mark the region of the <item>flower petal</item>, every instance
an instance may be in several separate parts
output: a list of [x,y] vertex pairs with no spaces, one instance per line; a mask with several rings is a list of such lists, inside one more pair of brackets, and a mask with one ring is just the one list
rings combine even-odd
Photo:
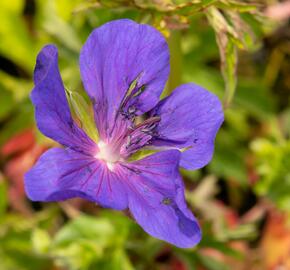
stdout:
[[178,171],[178,166],[180,154],[177,150],[170,150],[157,153],[138,161],[126,164],[127,168],[122,171],[123,175],[127,175],[128,201],[130,210],[139,225],[148,233],[155,237],[163,240],[182,248],[187,248],[192,247],[200,241],[201,235],[200,229],[198,224],[191,212],[187,209],[184,198],[184,187]]
[[157,147],[172,147],[181,149],[187,147],[188,149],[182,153],[180,165],[187,169],[197,169],[203,167],[211,160],[213,153],[215,136],[222,123],[224,118],[223,113],[222,106],[218,98],[213,94],[199,86],[194,84],[184,84],[175,89],[171,95],[163,100],[152,110],[151,114],[159,116],[161,119],[157,128],[159,136],[153,141],[153,145]]
[[160,33],[151,26],[139,24],[127,19],[112,21],[94,30],[87,40],[82,49],[80,57],[80,69],[85,89],[95,104],[96,118],[97,125],[101,135],[105,133],[113,125],[114,121],[112,121],[120,110],[130,86],[135,81],[134,94],[129,102],[131,107],[130,110],[136,109],[140,113],[148,111],[156,104],[168,78],[169,70],[169,56],[168,47],[164,38]]
[[58,57],[57,48],[52,45],[46,45],[38,55],[34,73],[34,80],[35,86],[31,94],[31,98],[35,108],[35,116],[39,130],[45,135],[57,141],[63,145],[69,147],[87,152],[96,151],[96,146],[92,140],[76,125],[72,118],[66,97],[64,88],[58,67]]
[[127,208],[127,194],[123,185],[117,177],[109,171],[105,163],[92,157],[72,150],[57,148],[53,148],[44,153],[33,168],[25,175],[25,187],[28,197],[33,201],[56,201],[65,200],[74,197],[80,197],[97,203],[103,206],[120,210]]

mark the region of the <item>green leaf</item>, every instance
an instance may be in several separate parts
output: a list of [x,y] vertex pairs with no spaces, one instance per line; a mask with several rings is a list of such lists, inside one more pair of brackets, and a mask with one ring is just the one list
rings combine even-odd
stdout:
[[255,153],[256,157],[256,166],[257,172],[261,177],[255,186],[255,191],[258,195],[267,197],[271,200],[280,208],[287,211],[290,211],[290,202],[289,198],[290,182],[290,174],[289,170],[290,166],[290,141],[283,142],[272,142],[266,139],[258,139],[251,143],[251,150]]
[[110,254],[107,254],[97,261],[90,266],[89,270],[99,269],[110,270],[133,270],[135,269],[131,263],[130,260],[127,255],[123,249],[117,249],[112,251],[111,250]]
[[252,240],[256,238],[257,236],[257,230],[255,224],[247,223],[249,224],[242,224],[237,227],[233,229],[229,229],[221,233],[220,237],[223,238],[228,241],[231,240]]
[[214,239],[210,236],[208,235],[204,235],[200,244],[200,246],[205,247],[209,247],[219,251],[228,256],[230,256],[237,259],[241,259],[245,256],[242,255],[244,254],[239,251],[230,247],[227,242],[222,242]]
[[95,242],[102,247],[106,246],[110,244],[111,238],[114,234],[114,228],[110,222],[106,219],[101,217],[97,218],[84,215],[82,215],[70,222],[59,231],[53,241],[53,246],[65,246],[78,240],[87,239]]
[[[51,246],[51,256],[58,258],[57,260],[57,264],[64,268],[75,269],[97,269],[91,266],[98,266],[98,269],[107,269],[102,266],[105,265],[121,265],[125,264],[130,265],[130,264],[122,250],[124,246],[124,235],[121,230],[117,229],[114,224],[107,217],[94,217],[82,215],[71,221],[60,230],[55,237]],[[119,267],[118,269],[124,269]],[[112,267],[110,269],[115,269]]]
[[248,12],[257,10],[257,4],[253,4],[247,3],[241,1],[233,0],[220,0],[222,1],[218,1],[216,5],[218,8],[225,9],[229,9],[233,11],[240,12]]
[[93,241],[81,239],[76,238],[75,241],[64,247],[54,247],[52,250],[50,255],[55,258],[55,264],[59,266],[62,269],[72,269],[81,270],[79,269],[87,270],[94,261],[99,260],[104,256],[104,252],[102,248],[94,243]]
[[197,257],[200,263],[209,270],[226,270],[230,269],[227,265],[217,260],[212,257],[199,254],[198,253]]
[[103,215],[101,216],[109,220],[114,227],[115,229],[114,243],[114,246],[119,247],[126,245],[129,237],[130,235],[138,225],[129,218],[122,213],[118,211],[106,210],[102,210],[101,214]]
[[32,244],[35,251],[40,254],[44,254],[48,252],[50,246],[51,240],[51,239],[48,233],[44,230],[37,228],[32,232]]
[[36,224],[43,220],[47,218],[47,214],[45,210],[43,213],[39,213],[29,217],[29,218],[18,215],[9,214],[7,213],[1,221],[0,224],[0,258],[1,260],[0,269],[7,270],[34,270],[45,269],[44,267],[50,268],[50,261],[45,257],[35,254],[32,244],[32,231]]

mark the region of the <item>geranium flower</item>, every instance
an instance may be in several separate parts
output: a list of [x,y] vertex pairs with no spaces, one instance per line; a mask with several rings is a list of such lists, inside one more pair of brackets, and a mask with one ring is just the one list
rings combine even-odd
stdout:
[[[96,203],[102,206],[119,210],[129,209],[138,224],[149,234],[180,247],[192,247],[200,241],[201,233],[197,221],[186,205],[184,195],[184,185],[178,170],[179,166],[191,170],[201,168],[209,162],[213,153],[215,136],[223,120],[222,106],[216,96],[199,86],[192,84],[180,85],[171,95],[160,101],[159,98],[167,80],[169,72],[169,54],[166,42],[162,35],[149,25],[138,24],[130,20],[124,19],[110,22],[94,30],[87,40],[80,53],[80,71],[84,87],[92,102],[99,141],[93,140],[78,126],[72,117],[59,71],[57,49],[52,45],[46,45],[38,55],[34,75],[35,86],[30,97],[35,107],[35,116],[39,130],[45,135],[60,143],[65,148],[52,148],[42,155],[36,164],[25,176],[25,186],[28,197],[34,201],[58,201],[76,197],[80,197]],[[133,155],[142,149],[149,149],[155,153],[136,160],[131,160]]]

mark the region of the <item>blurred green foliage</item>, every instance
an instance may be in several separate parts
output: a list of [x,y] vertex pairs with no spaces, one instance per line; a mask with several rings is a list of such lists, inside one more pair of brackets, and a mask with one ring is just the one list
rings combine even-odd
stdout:
[[[286,74],[289,69],[289,46],[283,32],[275,31],[284,25],[271,22],[262,15],[263,6],[251,1],[223,0],[144,0],[92,1],[70,0],[14,0],[0,2],[0,147],[1,151],[0,162],[0,270],[79,269],[207,269],[211,270],[240,269],[237,265],[251,259],[244,250],[256,244],[261,236],[259,228],[265,217],[247,220],[244,216],[250,208],[261,207],[264,201],[290,215],[290,146],[289,79]],[[47,205],[31,204],[25,197],[21,188],[24,172],[32,165],[35,154],[35,145],[20,150],[23,141],[13,141],[14,153],[8,154],[3,150],[14,136],[26,130],[33,129],[37,139],[36,145],[44,150],[52,144],[36,131],[29,94],[33,86],[32,75],[37,53],[46,43],[55,43],[59,49],[59,61],[61,72],[74,113],[78,117],[83,116],[79,109],[87,111],[87,97],[83,95],[78,66],[78,55],[81,47],[92,29],[108,21],[119,18],[130,18],[138,22],[151,24],[162,32],[168,39],[171,52],[171,73],[165,94],[170,93],[179,83],[194,82],[203,86],[217,95],[224,101],[226,119],[223,127],[217,135],[214,159],[205,169],[195,172],[182,172],[187,186],[187,200],[203,226],[203,240],[196,249],[183,250],[172,247],[147,235],[125,214],[100,209],[85,202],[76,202]],[[15,160],[17,168],[23,168],[17,179],[11,171],[11,164]],[[97,135],[89,115],[84,121],[90,123],[87,127],[88,132]],[[23,160],[17,159],[24,151],[28,153]],[[244,248],[237,248],[232,244],[238,241]],[[260,266],[254,269],[267,269]]]
[[282,142],[272,142],[266,139],[258,139],[252,143],[252,149],[257,156],[257,171],[261,176],[260,180],[256,183],[255,187],[255,191],[260,195],[268,196],[270,199],[276,203],[278,207],[290,212],[290,199],[289,195],[290,185],[290,141]]

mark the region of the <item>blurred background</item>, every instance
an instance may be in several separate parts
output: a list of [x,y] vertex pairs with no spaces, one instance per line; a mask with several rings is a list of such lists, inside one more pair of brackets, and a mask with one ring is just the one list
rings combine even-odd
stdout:
[[[262,1],[214,0],[114,0],[92,1],[70,0],[1,0],[0,5],[0,270],[51,270],[72,269],[153,270],[157,269],[182,270],[192,269],[203,270],[261,270],[290,270],[290,94],[290,30],[289,25],[290,1],[266,0]],[[138,22],[151,24],[163,33],[168,40],[171,52],[171,75],[163,95],[169,94],[179,83],[194,82],[217,94],[223,102],[225,111],[225,121],[216,139],[216,149],[212,162],[201,170],[190,172],[182,171],[186,187],[187,202],[201,223],[204,236],[200,244],[192,249],[179,249],[149,236],[125,213],[102,209],[95,205],[79,199],[75,199],[60,203],[31,203],[26,197],[23,187],[23,174],[30,169],[41,154],[55,144],[37,131],[29,95],[33,87],[32,76],[37,53],[46,43],[55,43],[59,49],[59,66],[67,89],[83,94],[78,67],[78,56],[82,45],[91,31],[105,22],[119,18],[130,18]]]

